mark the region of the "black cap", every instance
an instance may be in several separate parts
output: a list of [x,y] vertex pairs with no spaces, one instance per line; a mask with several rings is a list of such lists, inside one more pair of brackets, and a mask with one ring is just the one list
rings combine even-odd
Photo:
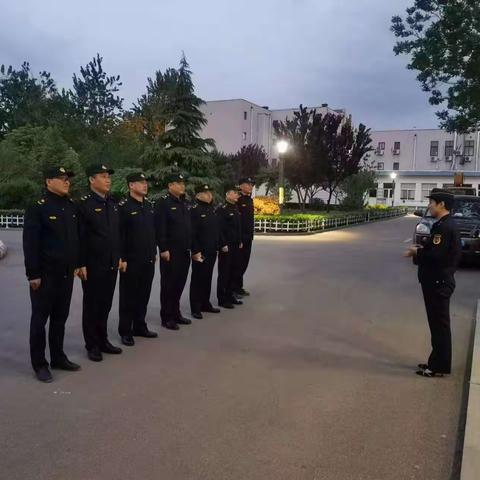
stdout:
[[445,206],[449,211],[452,206],[453,206],[454,196],[453,194],[437,188],[438,189],[433,189],[430,194],[426,197],[437,202],[438,203],[443,201],[445,205]]
[[200,184],[195,187],[195,194],[203,192],[213,191],[212,187],[208,184]]
[[180,173],[172,173],[174,174],[170,174],[165,178],[165,182],[168,186],[169,183],[178,182],[178,183],[185,182],[186,180],[184,175]]
[[147,180],[147,179],[146,175],[142,172],[134,172],[127,175],[126,178],[127,183],[134,182],[141,182]]
[[63,176],[73,177],[75,175],[73,171],[69,170],[62,166],[51,166],[53,167],[48,167],[44,169],[43,174],[45,179],[50,179]]
[[114,172],[115,171],[104,164],[92,164],[86,168],[86,175],[89,177],[96,175],[96,174],[105,173],[113,174]]
[[238,184],[230,183],[231,184],[226,184],[224,187],[224,192],[226,193],[230,191],[239,191],[239,186]]
[[247,184],[255,185],[255,179],[252,177],[243,177],[239,179],[238,184],[240,185],[244,183],[249,183]]

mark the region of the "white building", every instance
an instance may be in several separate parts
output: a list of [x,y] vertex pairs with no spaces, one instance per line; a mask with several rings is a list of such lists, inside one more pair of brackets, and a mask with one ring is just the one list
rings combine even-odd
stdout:
[[[291,119],[298,108],[282,109],[270,109],[266,106],[260,106],[243,99],[208,101],[201,108],[208,122],[200,135],[204,138],[212,138],[216,141],[217,149],[228,154],[237,152],[244,146],[251,144],[257,144],[264,147],[270,161],[274,163],[277,157],[277,153],[274,147],[274,139],[273,121],[283,121],[287,118]],[[346,115],[345,110],[333,110],[326,104],[315,107],[306,107],[310,110],[314,109],[319,113],[324,114],[328,112]]]
[[464,172],[466,186],[471,186],[478,190],[480,183],[480,171],[479,146],[480,132],[465,134],[448,133],[440,129],[421,130],[372,131],[372,146],[376,149],[369,155],[377,171],[378,184],[376,191],[371,192],[370,204],[378,204],[414,206],[425,206],[428,202],[426,198],[432,188],[453,186],[454,172]]

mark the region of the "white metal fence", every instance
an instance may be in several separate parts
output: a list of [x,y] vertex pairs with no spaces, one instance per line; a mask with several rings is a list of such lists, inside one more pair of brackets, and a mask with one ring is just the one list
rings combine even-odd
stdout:
[[[339,216],[330,218],[324,218],[317,220],[298,220],[282,221],[271,219],[263,219],[255,221],[255,231],[261,233],[303,233],[318,232],[326,230],[347,227],[352,225],[370,222],[383,219],[401,216],[408,211],[404,208],[398,208],[385,211],[368,211],[360,214]],[[23,214],[0,214],[0,228],[22,228],[24,220]]]
[[282,221],[271,219],[260,219],[255,221],[255,231],[259,233],[310,233],[346,227],[353,225],[371,222],[379,220],[401,216],[405,215],[408,211],[404,208],[396,208],[386,211],[369,211],[353,215],[347,215],[329,218],[324,218],[316,220],[296,220]]
[[24,215],[22,214],[0,214],[0,228],[6,228],[4,229],[15,228],[22,228],[24,223]]

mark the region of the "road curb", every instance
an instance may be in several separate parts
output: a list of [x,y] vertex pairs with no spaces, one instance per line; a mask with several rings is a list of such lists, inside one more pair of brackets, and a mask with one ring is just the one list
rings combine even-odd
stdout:
[[471,368],[470,378],[468,390],[468,402],[463,451],[461,473],[461,480],[478,480],[480,469],[480,300],[478,300],[475,319],[474,334],[474,339]]

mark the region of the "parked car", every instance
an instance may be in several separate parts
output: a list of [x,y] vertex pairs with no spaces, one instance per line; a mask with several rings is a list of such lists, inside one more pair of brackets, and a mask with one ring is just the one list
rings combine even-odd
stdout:
[[[469,260],[480,258],[480,197],[469,195],[455,195],[454,204],[451,214],[454,219],[460,234],[462,245],[462,259]],[[430,237],[431,228],[435,220],[430,214],[428,208],[425,212],[416,210],[415,215],[422,217],[420,221],[416,226],[414,235],[415,243],[419,245],[425,244]]]

